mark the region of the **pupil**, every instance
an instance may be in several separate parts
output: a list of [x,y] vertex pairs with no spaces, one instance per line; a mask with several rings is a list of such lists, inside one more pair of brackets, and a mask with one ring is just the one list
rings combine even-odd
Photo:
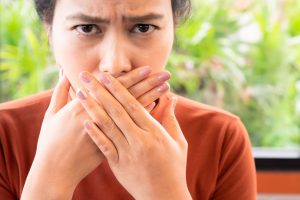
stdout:
[[149,25],[139,25],[138,28],[141,32],[147,32],[149,29]]
[[90,25],[86,25],[82,27],[82,31],[86,33],[87,33],[91,32],[93,27]]

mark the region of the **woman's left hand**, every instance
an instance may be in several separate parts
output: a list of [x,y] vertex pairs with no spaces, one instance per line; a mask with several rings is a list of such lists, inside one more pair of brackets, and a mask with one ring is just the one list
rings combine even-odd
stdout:
[[88,93],[81,89],[76,94],[93,121],[85,121],[85,127],[89,135],[102,152],[107,159],[112,171],[118,180],[135,199],[191,199],[187,186],[186,181],[187,143],[176,119],[174,112],[176,102],[175,98],[169,99],[166,106],[161,114],[163,116],[159,122],[153,118],[131,94],[120,83],[120,82],[108,74],[101,74],[101,85],[89,72],[83,72],[79,75],[83,81],[84,86]]

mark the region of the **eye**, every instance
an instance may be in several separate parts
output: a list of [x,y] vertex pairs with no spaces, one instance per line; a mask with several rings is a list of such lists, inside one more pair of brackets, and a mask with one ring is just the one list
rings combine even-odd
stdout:
[[147,24],[138,24],[134,26],[132,30],[133,33],[150,33],[159,28],[153,25]]
[[75,30],[80,34],[88,36],[90,35],[94,35],[102,32],[101,31],[96,25],[90,24],[86,24],[88,25],[79,25],[75,26]]

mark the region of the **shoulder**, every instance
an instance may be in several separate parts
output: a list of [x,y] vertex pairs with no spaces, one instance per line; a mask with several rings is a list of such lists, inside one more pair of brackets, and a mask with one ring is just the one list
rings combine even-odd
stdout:
[[210,132],[212,134],[220,134],[224,133],[228,134],[236,132],[245,134],[246,132],[245,128],[241,121],[239,117],[229,112],[219,108],[201,103],[178,95],[178,103],[176,107],[176,116],[180,122],[184,126],[188,125],[200,129]]
[[0,161],[0,193],[6,194],[12,196],[16,195],[20,196],[21,190],[20,185],[24,184],[23,180],[25,180],[35,154],[36,147],[42,121],[44,117],[44,114],[49,104],[52,92],[48,91],[36,95],[13,101],[0,104],[0,154],[2,155]]
[[239,117],[231,113],[218,108],[193,101],[183,97],[179,97],[178,103],[176,109],[176,115],[183,132],[191,147],[197,149],[199,151],[204,148],[211,154],[213,152],[216,157],[220,165],[230,162],[231,159],[235,159],[239,157],[239,155],[243,154],[247,155],[250,161],[251,153],[251,145],[247,130],[241,121]]
[[49,104],[52,93],[52,91],[48,91],[20,99],[0,104],[0,138],[5,133],[11,132],[12,134],[21,130],[27,128],[31,128],[39,125]]
[[188,99],[184,97],[179,97],[178,103],[176,109],[176,116],[185,135],[187,139],[193,143],[194,141],[198,141],[204,140],[206,145],[215,148],[219,155],[224,154],[227,150],[231,150],[237,153],[242,150],[251,151],[250,139],[247,131],[244,125],[241,121],[239,117],[227,111],[208,105],[204,104]]
[[256,191],[255,169],[254,162],[251,150],[251,145],[248,134],[243,124],[238,116],[218,108],[200,103],[180,96],[176,108],[176,116],[189,145],[188,164],[190,173],[189,176],[194,176],[191,171],[201,174],[206,174],[206,176],[199,175],[199,179],[202,184],[208,183],[215,186],[210,188],[211,195],[216,199],[234,199],[237,194],[241,194],[241,199],[255,199]]
[[197,116],[216,117],[218,117],[226,119],[237,119],[239,118],[235,115],[229,112],[219,108],[205,104],[187,98],[182,96],[178,96],[177,94],[178,98],[178,107],[175,108],[178,109],[183,110],[195,113]]
[[49,103],[52,94],[52,90],[47,90],[49,91],[46,91],[36,94],[26,97],[8,102],[0,103],[0,112],[12,110],[24,109],[29,108],[29,110],[32,106],[36,106],[38,104]]

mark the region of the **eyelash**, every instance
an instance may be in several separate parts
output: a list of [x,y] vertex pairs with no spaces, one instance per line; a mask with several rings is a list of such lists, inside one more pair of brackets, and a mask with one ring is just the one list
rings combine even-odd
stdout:
[[[101,34],[102,32],[100,28],[94,24],[81,24],[83,25],[78,25],[73,27],[73,29],[77,31],[77,33],[85,36],[90,36],[98,34]],[[160,30],[161,29],[157,26],[150,24],[136,24],[131,30],[130,28],[130,32],[136,34],[149,34],[156,30]],[[83,31],[82,28],[87,28],[91,29],[89,33]],[[138,29],[141,28],[145,28],[147,29],[146,32],[142,32],[140,29],[138,33]],[[150,28],[150,32],[148,32],[149,30]]]
[[[151,24],[136,24],[131,30],[131,32],[139,34],[139,33],[148,34],[149,34],[156,30],[159,30],[159,27]],[[151,31],[146,33],[144,32],[134,32],[135,29],[142,28],[142,26],[144,26],[143,28],[145,28],[146,25],[148,28],[148,30],[151,29]]]
[[[73,28],[73,29],[77,31],[77,33],[85,36],[89,36],[97,34],[101,34],[102,31],[97,26],[93,24],[84,24],[82,25],[78,25]],[[95,31],[92,33],[88,33],[83,31],[82,28],[85,28],[83,27],[88,28],[92,28],[92,32],[94,30],[96,30],[96,33]]]

